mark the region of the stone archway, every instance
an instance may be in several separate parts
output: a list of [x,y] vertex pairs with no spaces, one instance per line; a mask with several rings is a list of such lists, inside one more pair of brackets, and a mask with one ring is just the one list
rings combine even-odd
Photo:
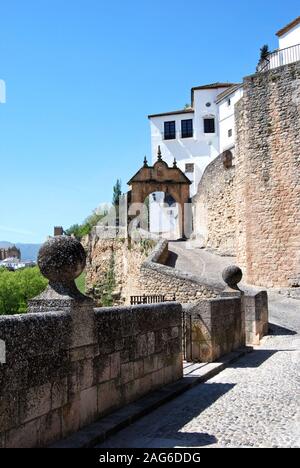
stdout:
[[176,202],[180,207],[181,216],[180,217],[180,229],[181,237],[184,237],[185,204],[189,203],[190,199],[190,186],[192,183],[188,178],[177,166],[176,160],[174,160],[173,167],[169,167],[167,163],[163,161],[161,151],[159,146],[158,151],[158,158],[153,166],[149,166],[145,157],[143,167],[134,175],[128,183],[131,188],[129,195],[130,204],[143,204],[146,198],[153,192],[163,192],[172,196]]

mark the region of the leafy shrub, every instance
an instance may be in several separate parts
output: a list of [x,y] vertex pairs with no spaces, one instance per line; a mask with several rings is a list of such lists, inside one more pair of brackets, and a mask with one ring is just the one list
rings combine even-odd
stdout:
[[33,268],[27,268],[13,272],[9,271],[4,268],[0,269],[0,315],[12,315],[26,312],[29,300],[41,293],[47,287],[47,281],[41,274],[37,266]]

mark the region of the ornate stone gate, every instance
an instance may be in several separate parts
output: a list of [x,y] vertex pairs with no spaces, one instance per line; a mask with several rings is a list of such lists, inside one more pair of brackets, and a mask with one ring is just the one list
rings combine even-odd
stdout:
[[128,183],[132,190],[127,194],[129,195],[128,200],[131,205],[136,204],[144,204],[146,198],[153,192],[163,192],[166,194],[171,195],[180,208],[179,212],[180,214],[179,224],[181,237],[184,237],[184,224],[186,204],[188,204],[190,200],[190,186],[192,182],[187,177],[177,166],[176,160],[174,159],[173,167],[169,167],[167,163],[163,161],[160,147],[158,147],[158,158],[156,162],[153,166],[149,166],[147,160],[145,158],[143,167],[136,173]]

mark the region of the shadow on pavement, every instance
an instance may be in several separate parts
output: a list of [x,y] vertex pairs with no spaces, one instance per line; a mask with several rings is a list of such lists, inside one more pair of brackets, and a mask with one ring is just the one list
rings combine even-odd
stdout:
[[288,336],[297,335],[297,332],[293,330],[277,325],[270,323],[269,326],[269,334],[273,336]]
[[179,256],[175,253],[171,251],[169,253],[168,259],[166,265],[170,267],[175,268],[178,257]]
[[256,368],[260,366],[269,359],[275,354],[279,351],[285,351],[283,350],[266,350],[262,349],[264,350],[255,350],[251,353],[242,358],[229,366],[229,368]]
[[[121,431],[107,440],[99,447],[104,448],[125,448],[129,447],[133,448],[140,447],[163,448],[186,447],[199,447],[212,445],[218,442],[215,436],[204,432],[181,432],[190,423],[203,412],[228,392],[234,388],[235,384],[210,383],[206,383],[195,387],[188,392],[190,399],[186,399],[186,393],[177,399],[178,405],[171,414],[169,405],[174,409],[174,402],[168,403],[137,422],[130,427]],[[180,400],[184,397],[184,403]]]

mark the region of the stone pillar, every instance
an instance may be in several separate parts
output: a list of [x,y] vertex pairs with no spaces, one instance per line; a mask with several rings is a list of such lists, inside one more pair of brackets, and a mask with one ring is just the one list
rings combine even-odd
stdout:
[[186,360],[189,362],[213,362],[223,356],[244,346],[245,344],[242,322],[241,301],[240,297],[233,296],[231,297],[204,300],[200,301],[196,304],[188,304],[183,306],[185,317],[185,344]]
[[247,345],[259,345],[261,340],[268,332],[268,295],[266,291],[247,291],[246,293],[239,288],[238,284],[242,281],[243,275],[242,270],[236,266],[228,266],[223,272],[223,279],[227,285],[227,286],[222,293],[222,297],[241,297],[242,317],[242,322],[244,338]]
[[245,315],[244,296],[244,292],[240,289],[238,285],[242,280],[243,276],[243,272],[239,267],[234,265],[231,265],[223,270],[222,277],[227,286],[221,294],[221,296],[229,298],[238,297],[241,299],[241,320],[242,328],[241,332],[242,338],[246,345],[245,324]]
[[264,336],[268,334],[269,326],[268,315],[268,296],[267,291],[262,291],[258,292],[249,293],[245,294],[243,302],[244,306],[245,314],[245,325],[246,343],[252,345],[259,345],[261,340]]
[[59,226],[55,226],[54,229],[54,234],[55,238],[57,236],[62,236],[64,233],[63,227]]
[[49,239],[42,247],[39,252],[38,259],[38,265],[42,273],[49,281],[49,285],[43,293],[29,302],[28,313],[63,312],[70,313],[72,318],[72,347],[76,347],[88,345],[95,343],[94,311],[93,309],[94,303],[92,299],[80,293],[75,283],[75,279],[80,276],[84,269],[86,264],[86,254],[83,247],[79,241],[72,237],[64,236],[58,236]]

